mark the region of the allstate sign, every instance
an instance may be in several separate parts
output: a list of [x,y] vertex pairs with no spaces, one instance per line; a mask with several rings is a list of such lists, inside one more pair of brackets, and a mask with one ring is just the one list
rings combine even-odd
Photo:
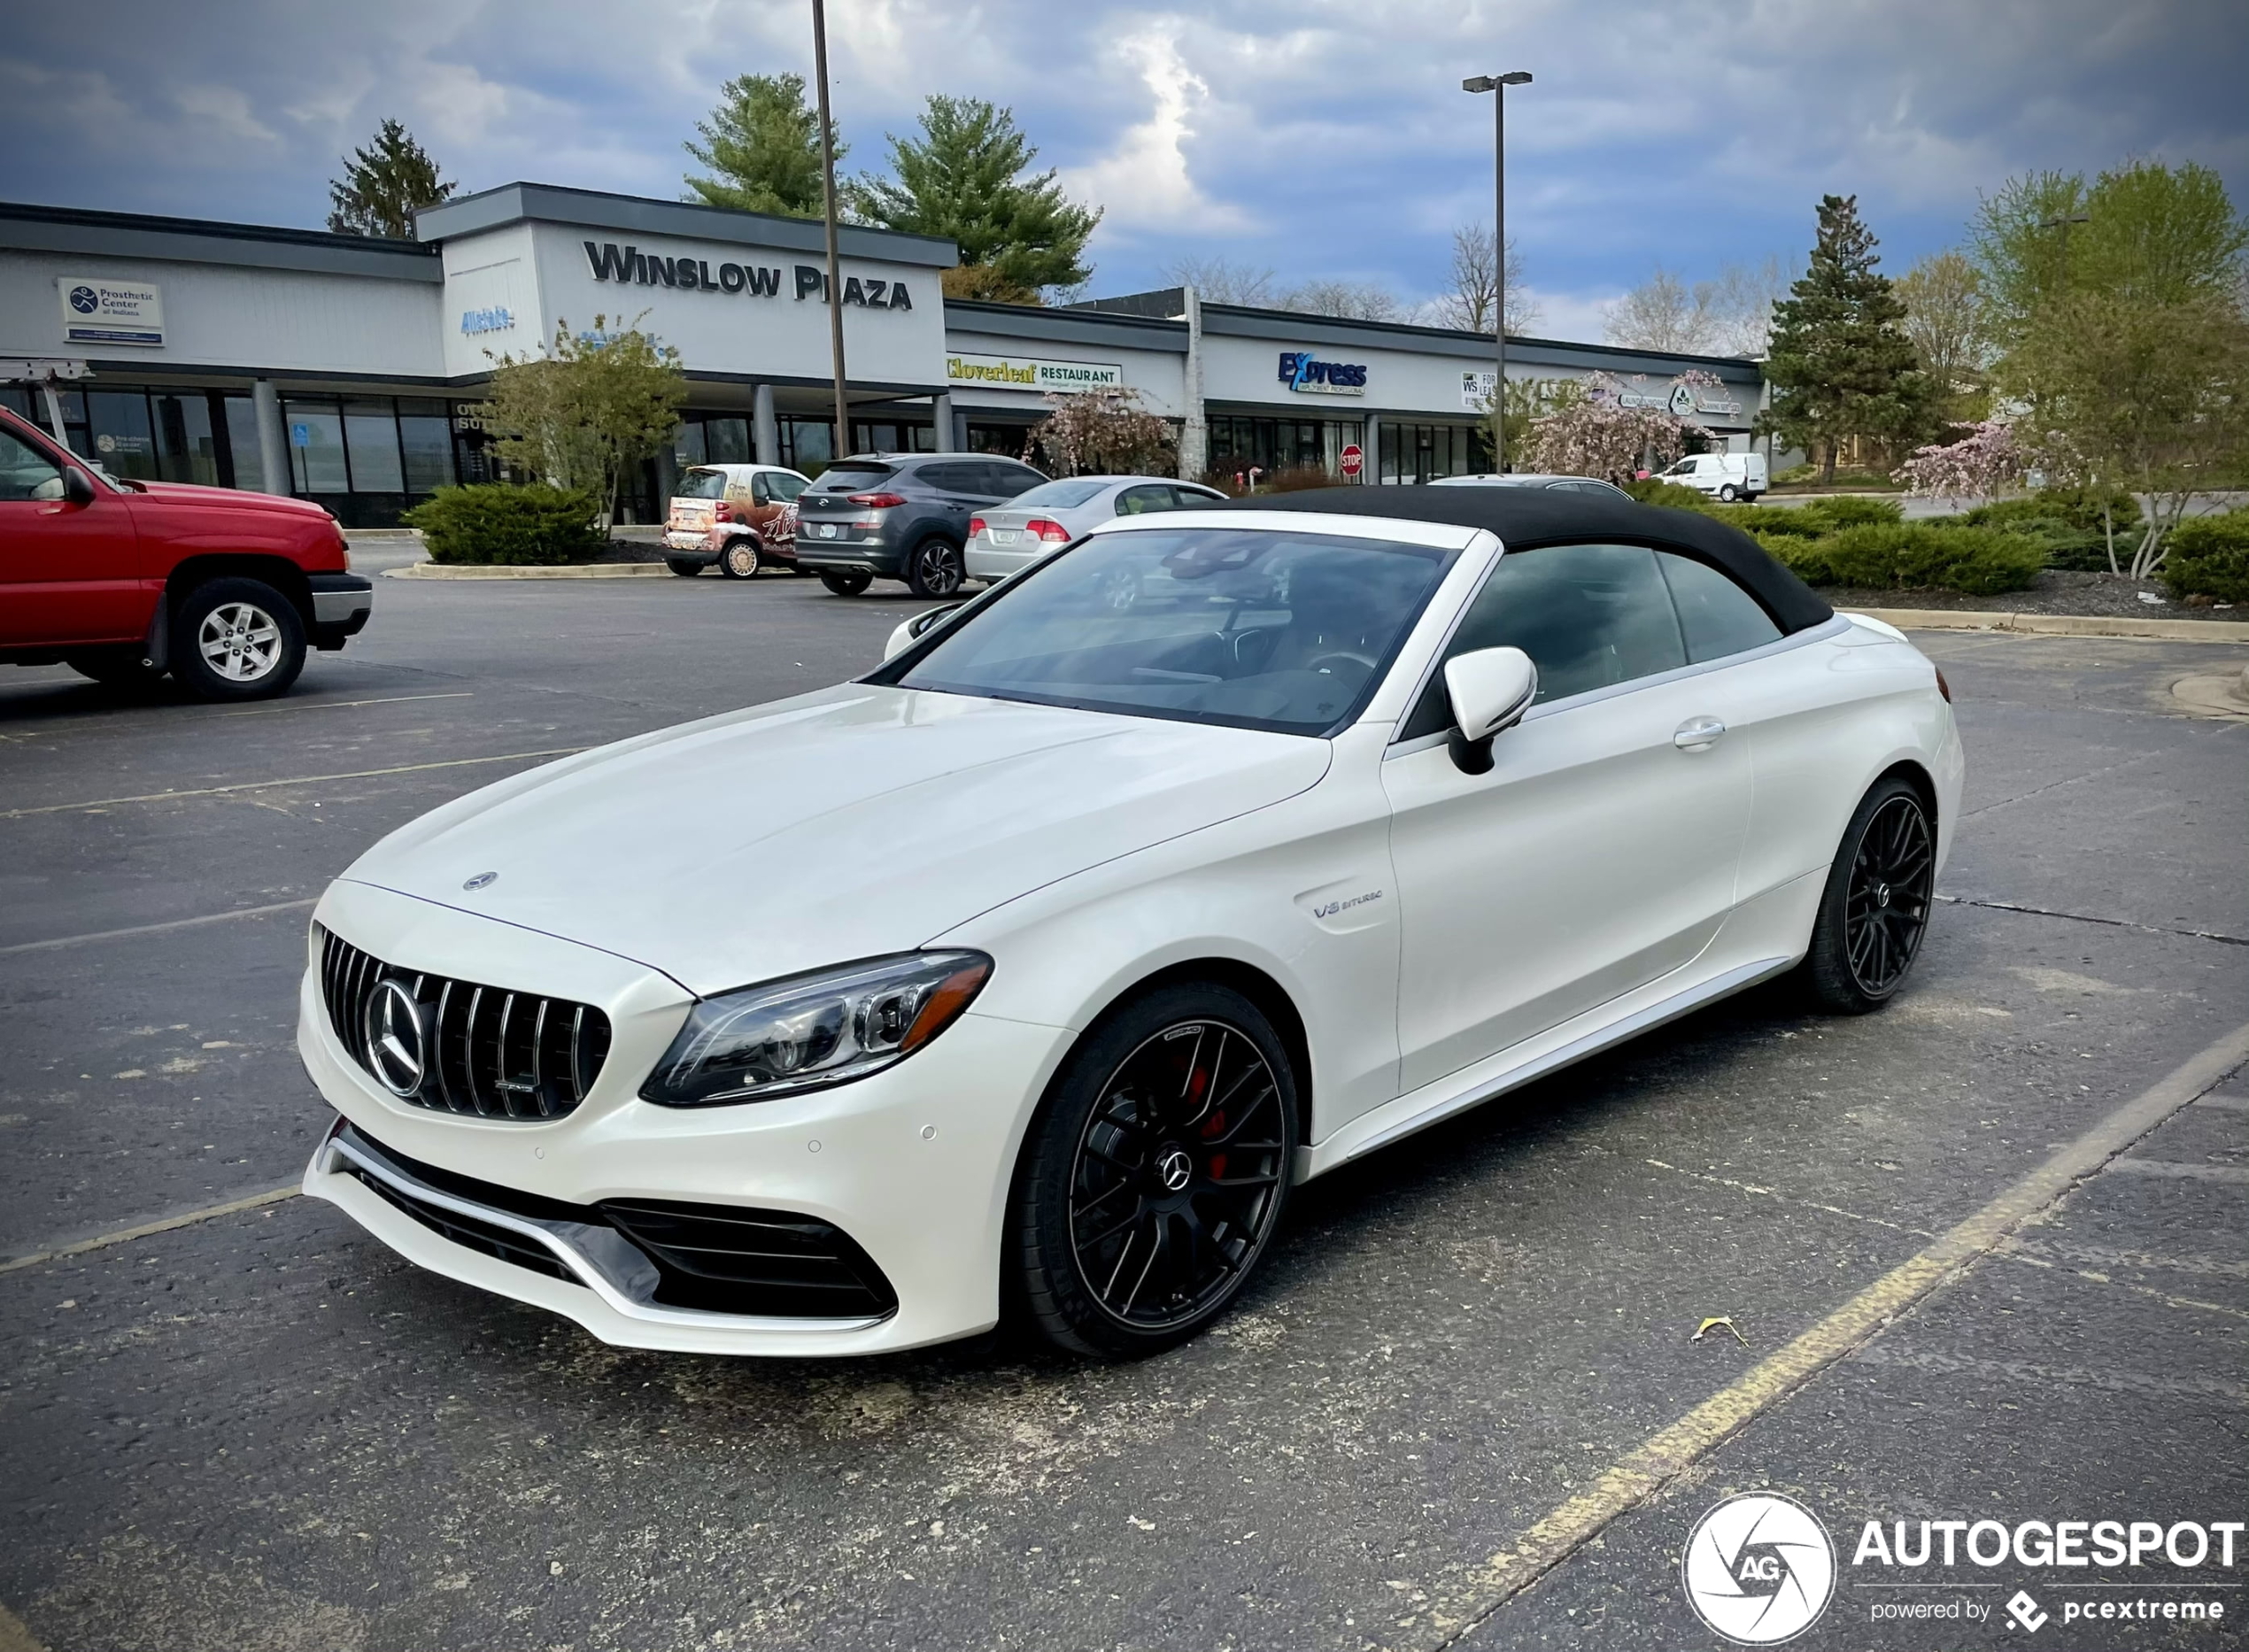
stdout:
[[1284,351],[1279,355],[1279,379],[1297,392],[1363,397],[1367,382],[1367,367],[1362,364],[1349,364],[1321,359],[1310,351]]

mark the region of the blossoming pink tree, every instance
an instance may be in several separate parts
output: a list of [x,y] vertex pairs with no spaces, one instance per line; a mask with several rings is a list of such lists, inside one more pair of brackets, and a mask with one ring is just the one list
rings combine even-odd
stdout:
[[[1618,482],[1631,481],[1642,468],[1658,469],[1686,453],[1692,425],[1687,417],[1673,413],[1643,388],[1646,380],[1635,378],[1629,386],[1607,374],[1589,374],[1575,395],[1559,398],[1552,411],[1534,421],[1525,459],[1531,471],[1594,477]],[[1694,369],[1679,380],[1697,393],[1720,386],[1714,375]]]
[[1919,448],[1894,472],[1894,479],[1905,484],[1909,494],[1947,499],[1990,499],[2020,483],[2032,461],[2008,423],[1989,420],[1964,428],[1969,433],[1957,441]]

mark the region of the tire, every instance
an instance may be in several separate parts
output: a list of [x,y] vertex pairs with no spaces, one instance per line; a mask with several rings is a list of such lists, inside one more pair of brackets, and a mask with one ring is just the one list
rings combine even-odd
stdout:
[[670,573],[676,576],[691,578],[698,576],[703,570],[705,564],[699,560],[666,557],[665,563]]
[[1882,1008],[1904,984],[1925,933],[1933,899],[1936,829],[1921,793],[1895,775],[1877,783],[1862,799],[1846,829],[1820,899],[1809,952],[1800,969],[1803,984],[1815,1005],[1834,1014],[1864,1014]]
[[1241,994],[1210,983],[1164,986],[1125,1005],[1095,1027],[1067,1061],[1027,1139],[1011,1203],[1009,1257],[1016,1292],[1029,1317],[1051,1341],[1073,1352],[1111,1359],[1143,1358],[1186,1342],[1222,1315],[1254,1272],[1283,1213],[1297,1136],[1295,1082],[1288,1056],[1266,1018]]
[[139,644],[86,650],[66,655],[65,663],[74,671],[98,683],[117,687],[144,687],[160,681],[165,673],[144,663],[144,651]]
[[867,590],[872,580],[872,575],[865,570],[851,569],[820,569],[817,575],[824,587],[831,594],[840,597],[856,596]]
[[939,536],[931,536],[916,546],[907,561],[907,582],[916,595],[924,597],[950,597],[958,591],[965,577],[962,549]]
[[1736,488],[1731,483],[1721,485],[1717,497],[1722,503],[1735,503],[1740,496]]
[[722,552],[717,565],[723,576],[730,579],[745,580],[754,577],[762,564],[759,544],[754,537],[740,537],[729,542]]
[[172,674],[189,691],[205,699],[228,701],[272,698],[286,691],[302,670],[307,648],[303,621],[295,605],[272,586],[253,579],[226,576],[197,586],[177,603],[171,629]]

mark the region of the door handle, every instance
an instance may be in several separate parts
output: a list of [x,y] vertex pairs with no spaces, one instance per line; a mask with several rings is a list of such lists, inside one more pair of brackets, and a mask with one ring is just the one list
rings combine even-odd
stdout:
[[1684,751],[1698,751],[1709,749],[1727,732],[1727,725],[1720,720],[1714,717],[1704,716],[1691,719],[1681,725],[1674,734],[1673,744],[1679,749]]

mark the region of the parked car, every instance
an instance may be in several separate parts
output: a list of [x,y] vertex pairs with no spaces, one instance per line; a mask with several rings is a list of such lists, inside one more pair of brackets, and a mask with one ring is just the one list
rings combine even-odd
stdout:
[[66,664],[83,675],[108,683],[153,682],[166,674],[205,699],[243,700],[282,694],[301,673],[308,647],[337,651],[367,624],[374,604],[372,582],[351,571],[348,548],[336,519],[317,505],[260,493],[168,482],[116,480],[68,451],[27,421],[0,409],[0,660],[20,665]]
[[684,473],[669,504],[663,541],[666,562],[674,575],[693,576],[715,563],[725,577],[750,579],[764,563],[793,566],[797,500],[810,479],[788,467],[749,463],[729,463],[693,467]]
[[1205,506],[1224,502],[1227,496],[1200,484],[1148,475],[1074,476],[1045,482],[970,519],[965,560],[967,577],[989,583],[1003,579],[1111,517]]
[[[1896,629],[1833,611],[1745,535],[1715,520],[1557,490],[1353,487],[1108,520],[1063,552],[982,593],[860,680],[568,757],[456,800],[376,844],[326,891],[313,914],[298,1043],[313,1082],[338,1111],[304,1184],[421,1266],[568,1316],[613,1344],[791,1357],[896,1350],[978,1332],[1011,1301],[1059,1344],[1107,1356],[1151,1353],[1207,1327],[1255,1275],[1295,1185],[1752,984],[1794,971],[1809,999],[1837,1013],[1878,1010],[1908,977],[1958,814],[1964,763],[1943,676]],[[1145,593],[1125,614],[1102,597],[1120,569]]]
[[1561,490],[1627,500],[1632,497],[1611,482],[1595,478],[1535,473],[1490,473],[1435,478],[1427,486],[1467,486],[1507,487]]
[[1754,452],[1708,452],[1686,456],[1655,476],[1658,481],[1695,488],[1723,501],[1754,500],[1768,490],[1767,459],[1764,454]]
[[815,571],[833,595],[856,595],[878,576],[905,580],[917,596],[947,596],[958,590],[965,575],[964,552],[972,514],[1024,493],[1049,479],[1030,466],[993,454],[891,454],[857,455],[832,464],[800,498],[797,557],[800,566]]

